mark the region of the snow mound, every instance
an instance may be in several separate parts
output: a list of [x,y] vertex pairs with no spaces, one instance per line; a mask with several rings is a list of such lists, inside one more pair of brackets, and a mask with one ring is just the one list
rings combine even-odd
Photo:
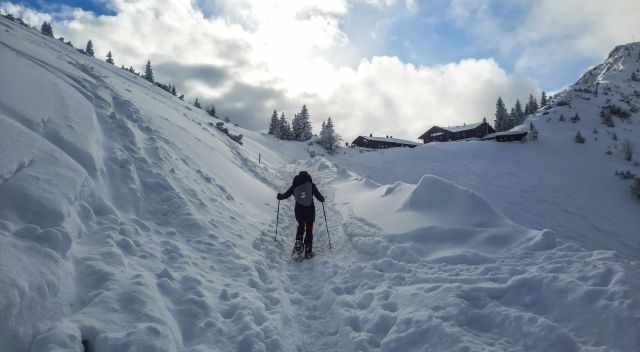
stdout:
[[429,214],[430,218],[437,218],[438,222],[452,224],[459,226],[484,227],[496,226],[504,221],[504,217],[497,213],[495,209],[485,200],[475,193],[442,178],[431,175],[425,175],[420,180],[401,207],[402,210],[413,211]]

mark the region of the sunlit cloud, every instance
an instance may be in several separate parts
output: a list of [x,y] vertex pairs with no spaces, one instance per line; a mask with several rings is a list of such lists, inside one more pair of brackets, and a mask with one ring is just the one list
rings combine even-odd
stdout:
[[[415,1],[375,0],[284,1],[274,0],[234,0],[194,3],[187,0],[114,0],[108,4],[115,14],[101,15],[78,9],[66,9],[62,12],[41,15],[53,20],[56,33],[83,47],[88,39],[93,39],[97,57],[103,58],[110,49],[113,53],[117,64],[132,65],[138,69],[150,58],[156,70],[157,79],[174,84],[192,100],[196,97],[208,103],[215,103],[218,111],[248,128],[263,129],[273,108],[286,112],[289,117],[305,103],[310,108],[315,126],[331,115],[336,122],[340,133],[348,139],[358,134],[371,132],[413,139],[431,124],[446,125],[477,121],[492,114],[496,97],[500,94],[510,101],[536,90],[531,82],[509,74],[492,59],[463,59],[458,62],[432,66],[418,66],[394,56],[371,55],[366,46],[352,40],[341,24],[351,16],[358,16],[353,12],[354,6],[369,6],[382,14],[380,23],[384,22],[384,13],[400,6],[405,10],[418,11],[418,5]],[[387,27],[371,23],[380,41],[388,40]],[[31,11],[19,5],[3,3],[4,11]],[[357,59],[351,65],[343,60],[345,52]]]

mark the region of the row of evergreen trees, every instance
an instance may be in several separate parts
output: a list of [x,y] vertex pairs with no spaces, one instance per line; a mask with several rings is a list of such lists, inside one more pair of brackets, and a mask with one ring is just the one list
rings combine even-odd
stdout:
[[[306,141],[311,139],[313,135],[309,112],[307,107],[304,104],[301,111],[295,115],[290,125],[283,111],[278,117],[278,111],[274,110],[271,116],[268,133],[280,139],[287,140]],[[334,124],[330,116],[327,120],[322,122],[322,126],[317,143],[324,147],[328,152],[333,153],[337,146],[339,138],[335,131]]]
[[498,98],[496,105],[496,109],[494,125],[495,130],[499,132],[509,130],[514,127],[523,123],[528,116],[535,113],[540,108],[545,106],[550,102],[545,92],[543,90],[540,100],[540,104],[532,94],[529,95],[529,99],[523,110],[523,108],[519,98],[509,112],[508,111],[501,97]]
[[[120,67],[124,70],[142,77],[157,86],[175,96],[178,96],[175,85],[171,84],[166,84],[155,81],[154,75],[150,60],[148,60],[145,66],[144,73],[140,75],[131,65],[128,69],[123,65]],[[43,35],[54,38],[53,27],[48,21],[44,21],[41,26],[40,31]],[[89,39],[86,45],[84,51],[77,49],[90,57],[95,57],[94,43]],[[111,65],[115,65],[115,61],[112,52],[108,51],[105,61]],[[215,108],[212,106],[206,110],[210,115],[215,116]],[[195,99],[194,106],[201,108],[197,98]],[[184,101],[184,95],[182,94],[178,98]]]
[[280,139],[287,140],[308,141],[313,135],[310,119],[310,115],[306,105],[303,105],[301,111],[294,115],[290,125],[283,112],[278,118],[278,111],[274,110],[271,117],[268,133]]

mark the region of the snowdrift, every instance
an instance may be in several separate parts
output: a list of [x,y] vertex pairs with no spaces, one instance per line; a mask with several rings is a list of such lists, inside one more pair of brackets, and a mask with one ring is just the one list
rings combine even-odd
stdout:
[[463,188],[437,176],[429,175],[425,175],[419,181],[413,190],[404,202],[401,209],[407,211],[414,211],[423,213],[436,221],[447,224],[457,224],[458,226],[483,227],[497,226],[505,219],[495,211],[487,201],[471,191]]
[[514,224],[493,208],[487,201],[477,194],[442,178],[431,175],[424,175],[416,185],[412,185],[400,182],[389,185],[380,186],[365,178],[355,178],[337,185],[337,193],[346,195],[337,197],[338,201],[343,201],[355,213],[363,218],[372,219],[378,233],[390,235],[385,236],[385,241],[414,243],[422,251],[414,255],[427,256],[444,251],[450,255],[452,251],[472,249],[503,250],[517,242],[524,242],[539,233]]

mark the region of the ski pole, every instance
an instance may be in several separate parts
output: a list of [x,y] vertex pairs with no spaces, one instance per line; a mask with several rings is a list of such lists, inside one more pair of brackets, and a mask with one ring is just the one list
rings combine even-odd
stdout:
[[323,210],[323,214],[325,219],[325,224],[327,232],[329,243],[329,248],[332,249],[332,247],[330,235],[328,227],[326,213],[324,205],[324,202],[321,202]]
[[278,221],[279,223],[279,213],[280,201],[278,198],[277,205],[277,211],[276,222],[276,226],[274,240],[277,241]]

